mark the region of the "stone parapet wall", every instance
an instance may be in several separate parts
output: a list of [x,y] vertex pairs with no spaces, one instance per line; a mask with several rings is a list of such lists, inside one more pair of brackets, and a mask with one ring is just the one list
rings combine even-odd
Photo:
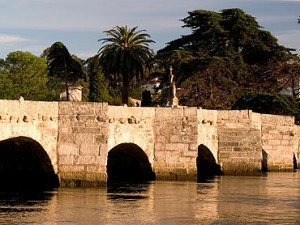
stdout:
[[262,149],[266,152],[267,156],[268,171],[293,171],[293,154],[298,152],[298,139],[297,134],[298,128],[295,126],[293,117],[283,116],[278,116],[262,114],[261,117],[261,126],[262,136],[261,134]]
[[21,97],[20,100],[0,100],[0,140],[21,136],[29,137],[40,143],[48,154],[53,166],[56,173],[58,171],[57,160],[57,151],[58,121],[58,102],[45,102],[29,101],[25,101]]
[[129,143],[135,144],[145,152],[156,175],[157,179],[174,180],[195,180],[197,176],[197,168],[198,146],[203,145],[209,149],[226,174],[256,174],[261,172],[263,163],[266,163],[268,171],[289,171],[293,169],[293,155],[299,166],[300,127],[294,124],[294,117],[259,114],[246,110],[221,111],[182,107],[178,108],[156,108],[109,106],[105,103],[63,102],[37,102],[20,100],[12,101],[0,100],[0,140],[21,136],[29,137],[40,143],[44,148],[49,156],[55,170],[59,175],[63,185],[75,186],[90,185],[100,185],[106,182],[107,176],[106,168],[109,151],[120,144]]
[[219,162],[223,171],[225,174],[240,175],[245,175],[256,174],[261,173],[262,149],[261,144],[261,131],[257,123],[253,123],[252,116],[252,112],[247,110],[242,111],[236,110],[231,111],[218,111],[218,119],[217,124],[218,128],[218,144]]
[[71,102],[59,102],[59,128],[58,145],[57,149],[58,155],[59,174],[62,185],[71,186],[100,185],[106,182],[107,143],[108,137],[108,118],[107,114],[108,108],[108,103],[93,103]]

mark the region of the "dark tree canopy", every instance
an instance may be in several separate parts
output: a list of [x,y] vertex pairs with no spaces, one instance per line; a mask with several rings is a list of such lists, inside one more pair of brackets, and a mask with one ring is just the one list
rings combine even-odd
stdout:
[[289,96],[278,94],[274,94],[258,92],[246,92],[241,95],[241,96],[235,103],[232,108],[232,109],[236,109],[241,110],[250,109],[255,112],[266,114],[271,114],[286,115],[295,116],[298,112],[297,104],[293,98]]
[[182,20],[184,24],[183,27],[191,29],[191,33],[169,42],[166,47],[160,50],[155,58],[158,65],[162,67],[173,65],[176,82],[180,89],[178,93],[181,104],[189,106],[199,106],[212,109],[216,108],[229,109],[244,90],[257,90],[265,92],[279,92],[281,85],[280,78],[282,69],[277,67],[284,66],[292,57],[291,50],[278,44],[277,39],[269,32],[263,29],[258,23],[255,18],[247,14],[240,9],[235,8],[231,9],[225,9],[220,12],[216,12],[204,10],[196,10],[189,12],[187,17]]
[[248,64],[263,63],[273,60],[281,59],[286,53],[287,49],[279,45],[276,38],[272,36],[270,32],[263,30],[256,21],[255,18],[245,13],[240,9],[225,9],[219,13],[205,10],[196,10],[188,13],[190,15],[182,20],[185,24],[183,27],[191,29],[192,33],[170,42],[166,47],[158,52],[158,54],[175,50],[185,50],[201,56],[233,56],[237,54],[241,55],[244,62]]
[[109,102],[109,104],[112,100],[112,97],[109,95],[108,84],[102,72],[101,67],[99,67],[98,57],[94,56],[86,60],[85,65],[89,80],[89,101],[96,102]]
[[70,54],[68,50],[62,42],[55,42],[50,48],[46,57],[48,63],[48,67],[49,71],[48,75],[52,77],[56,77],[61,79],[62,81],[75,83],[74,82],[81,78],[84,78],[84,73],[83,75],[82,67],[79,61],[74,59]]
[[50,48],[45,50],[44,54],[47,60],[48,70],[49,70],[48,75],[50,77],[60,80],[60,81],[65,83],[65,87],[67,98],[68,101],[69,99],[69,85],[71,84],[75,84],[75,82],[82,78],[85,78],[80,61],[74,57],[71,56],[68,50],[62,42],[55,42]]

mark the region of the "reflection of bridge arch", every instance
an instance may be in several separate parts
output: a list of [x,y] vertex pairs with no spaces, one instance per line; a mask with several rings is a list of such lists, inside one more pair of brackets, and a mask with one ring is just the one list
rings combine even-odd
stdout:
[[45,189],[54,188],[59,186],[59,182],[58,177],[55,173],[50,159],[46,151],[39,143],[29,137],[19,137],[11,138],[1,141],[0,142],[0,175],[1,183],[0,188],[7,189],[18,189],[22,190],[27,189]]
[[137,145],[132,143],[123,143],[116,146],[109,151],[108,154],[107,168],[108,182],[115,181],[150,181],[155,180],[155,176],[148,158],[144,151]]
[[209,148],[202,144],[201,143],[198,147],[197,166],[197,179],[200,180],[204,178],[210,177],[218,175],[222,175],[223,173],[221,170],[220,165],[217,164],[214,156],[212,153]]

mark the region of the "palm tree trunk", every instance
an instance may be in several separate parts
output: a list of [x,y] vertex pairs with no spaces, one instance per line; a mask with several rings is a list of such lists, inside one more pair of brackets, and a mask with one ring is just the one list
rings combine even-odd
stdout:
[[123,85],[122,98],[122,102],[123,106],[124,104],[128,105],[128,98],[129,98],[128,94],[129,82],[128,76],[125,72],[123,75]]

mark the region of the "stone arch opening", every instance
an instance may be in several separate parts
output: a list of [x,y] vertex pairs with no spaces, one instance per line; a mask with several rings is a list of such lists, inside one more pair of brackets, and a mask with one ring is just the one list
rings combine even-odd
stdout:
[[224,175],[219,164],[217,164],[215,158],[209,148],[202,144],[198,146],[198,154],[196,162],[197,162],[197,179],[198,181],[205,180],[205,179],[220,175]]
[[151,165],[146,154],[140,147],[135,144],[131,143],[122,143],[111,149],[108,154],[107,169],[108,183],[115,182],[138,182],[151,181],[155,180],[155,174],[152,169]]
[[21,137],[12,138],[0,141],[0,189],[15,190],[47,190],[59,187],[59,180],[57,175],[54,170],[49,157],[47,153],[44,149],[39,143],[32,139],[27,137],[19,136]]

